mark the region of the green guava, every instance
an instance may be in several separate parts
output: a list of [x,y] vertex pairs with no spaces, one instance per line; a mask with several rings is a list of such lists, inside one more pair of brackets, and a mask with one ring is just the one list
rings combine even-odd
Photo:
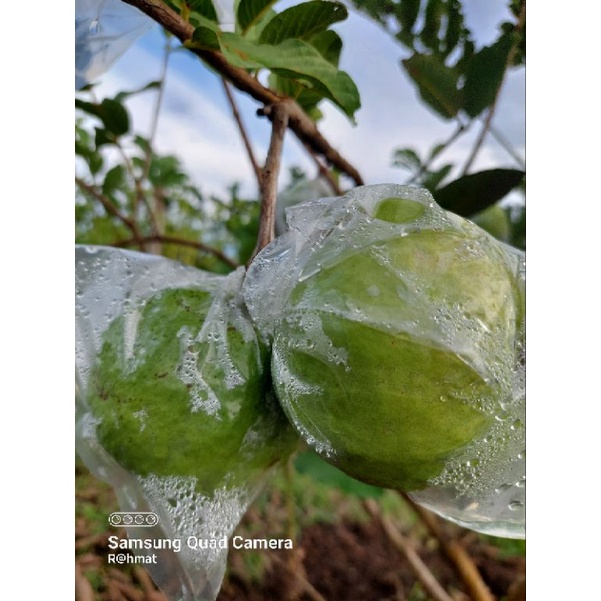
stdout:
[[507,211],[498,205],[494,205],[472,216],[471,220],[480,227],[499,240],[506,242],[510,240],[511,236],[511,223]]
[[168,289],[152,297],[135,310],[113,321],[103,336],[102,347],[90,378],[88,403],[97,422],[96,433],[99,442],[122,467],[137,475],[178,476],[195,477],[197,491],[209,494],[218,487],[242,485],[291,452],[295,444],[294,436],[272,393],[266,351],[255,338],[247,338],[233,325],[222,321],[223,327],[202,334],[201,330],[213,305],[213,299],[208,292],[198,289]]
[[[389,223],[408,225],[399,236],[384,236],[351,251],[345,247],[340,259],[306,271],[310,275],[295,285],[274,329],[272,372],[278,398],[298,432],[324,458],[357,479],[380,486],[409,491],[423,489],[442,472],[446,462],[467,448],[473,440],[486,434],[510,390],[515,358],[515,338],[521,303],[513,274],[502,246],[476,226],[449,214],[444,224],[429,228],[418,221],[431,210],[423,204],[407,198],[384,198],[374,208],[367,228]],[[344,248],[335,242],[331,248]],[[334,227],[330,236],[339,235]]]

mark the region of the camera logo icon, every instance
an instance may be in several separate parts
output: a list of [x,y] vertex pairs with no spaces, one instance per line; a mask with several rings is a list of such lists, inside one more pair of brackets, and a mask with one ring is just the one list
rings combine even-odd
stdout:
[[117,527],[121,526],[134,527],[150,527],[155,525],[159,522],[158,515],[153,512],[114,512],[109,515],[108,519],[109,525]]

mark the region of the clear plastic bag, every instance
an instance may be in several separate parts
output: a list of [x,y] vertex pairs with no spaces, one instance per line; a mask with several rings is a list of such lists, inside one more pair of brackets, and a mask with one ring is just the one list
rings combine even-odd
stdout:
[[354,477],[378,485],[408,491],[414,499],[447,518],[472,529],[496,535],[519,538],[524,536],[525,468],[524,312],[525,254],[499,242],[472,223],[440,209],[426,190],[396,185],[359,186],[341,198],[326,198],[287,209],[289,231],[263,250],[250,267],[243,286],[248,308],[263,337],[273,343],[272,375],[281,404],[300,434],[319,454]]
[[145,564],[154,580],[171,601],[213,601],[219,592],[226,564],[229,537],[277,462],[292,452],[298,442],[270,389],[265,349],[257,338],[239,293],[245,270],[240,269],[226,276],[212,275],[161,257],[103,247],[78,246],[76,250],[76,445],[79,454],[91,472],[114,487],[122,512],[141,512],[153,516],[153,523],[140,525],[123,521],[135,555],[151,558]]
[[153,26],[153,21],[139,10],[119,0],[76,0],[75,11],[75,90],[79,89],[92,82],[108,70],[121,55],[143,34]]

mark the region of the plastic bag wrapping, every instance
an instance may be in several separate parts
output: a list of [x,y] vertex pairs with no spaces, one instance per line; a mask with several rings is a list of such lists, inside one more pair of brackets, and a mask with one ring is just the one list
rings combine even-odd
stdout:
[[418,502],[449,519],[477,531],[514,538],[524,537],[525,462],[524,321],[525,253],[501,243],[470,222],[441,209],[426,190],[396,185],[361,186],[343,196],[302,204],[286,210],[289,231],[263,250],[250,266],[243,288],[248,308],[262,336],[273,343],[272,374],[280,402],[301,436],[323,457],[356,478],[377,485],[405,490]]
[[275,228],[276,236],[280,236],[286,232],[287,228],[285,213],[288,208],[301,203],[326,197],[333,193],[332,187],[326,178],[320,176],[311,180],[303,180],[279,194],[277,198]]
[[216,599],[225,571],[228,539],[277,460],[291,453],[297,441],[270,388],[264,347],[258,340],[239,293],[244,272],[242,268],[226,276],[209,274],[160,257],[105,247],[77,246],[76,253],[76,444],[78,453],[91,472],[114,487],[122,511],[152,512],[159,518],[154,525],[126,527],[129,539],[139,541],[134,553],[154,557],[154,562],[145,564],[154,580],[171,601],[207,601]]
[[119,0],[76,0],[75,29],[75,86],[76,90],[90,83],[107,71],[113,64],[138,38],[152,27],[154,23],[149,17],[137,9]]

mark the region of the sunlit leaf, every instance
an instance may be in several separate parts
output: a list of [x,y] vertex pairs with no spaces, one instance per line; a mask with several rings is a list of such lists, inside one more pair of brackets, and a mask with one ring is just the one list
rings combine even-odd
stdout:
[[273,17],[265,27],[259,39],[259,43],[272,44],[277,44],[289,38],[307,39],[316,34],[325,30],[332,24],[348,18],[348,11],[344,5],[337,2],[321,0],[313,0],[292,6]]
[[348,74],[339,70],[329,62],[311,45],[301,40],[288,39],[277,45],[257,44],[235,34],[223,33],[220,37],[222,51],[228,61],[238,67],[254,69],[265,67],[277,74],[293,79],[300,79],[332,101],[344,111],[351,119],[360,105],[359,93],[355,84]]

